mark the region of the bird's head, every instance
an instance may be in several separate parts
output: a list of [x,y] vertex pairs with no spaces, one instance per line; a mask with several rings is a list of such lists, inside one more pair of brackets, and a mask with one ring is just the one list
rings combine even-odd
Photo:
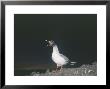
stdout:
[[53,40],[47,41],[49,40],[45,40],[48,44],[46,45],[52,47],[56,44],[55,43]]

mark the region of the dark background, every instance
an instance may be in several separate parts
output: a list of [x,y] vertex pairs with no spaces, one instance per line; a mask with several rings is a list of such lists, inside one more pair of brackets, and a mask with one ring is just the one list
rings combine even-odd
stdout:
[[22,72],[25,70],[31,70],[42,69],[55,68],[56,66],[54,62],[51,59],[52,48],[45,46],[47,45],[45,41],[46,40],[54,40],[58,46],[60,52],[65,55],[72,61],[73,61],[77,62],[77,66],[79,66],[82,64],[89,64],[97,60],[97,15],[95,14],[15,14],[14,17],[14,61],[15,75],[19,74],[15,71],[18,70],[23,70]]
[[[39,89],[42,89],[43,87],[40,86],[36,86],[34,87],[34,86],[28,86],[26,87],[26,86],[13,86],[13,89],[22,89],[22,88],[25,89],[26,88],[26,89],[30,89],[31,88],[31,89],[36,89],[38,87]],[[40,0],[40,1],[76,1],[76,0]],[[77,0],[77,1],[105,1],[105,0]],[[3,76],[1,76],[1,72],[3,72],[3,70],[1,70],[1,66],[0,66],[0,76],[1,76],[0,78],[0,86],[1,86],[1,77],[3,77]],[[46,88],[46,89],[54,88],[55,86],[44,86],[44,88]],[[3,89],[12,89],[12,86],[4,86],[4,88]],[[4,60],[2,58],[0,58],[0,65],[1,65],[1,60]],[[13,1],[22,1],[22,0],[13,0]],[[2,18],[0,13],[0,19],[3,19],[3,17]],[[0,22],[0,29],[1,29],[1,22]],[[34,0],[28,0],[28,1],[34,1]],[[0,30],[0,33],[2,34],[1,30]],[[68,85],[67,87],[71,88]],[[39,1],[39,0],[35,0],[35,1]],[[0,8],[1,8],[1,4],[0,4]],[[0,36],[0,40],[1,40],[1,36]],[[5,1],[5,0],[2,0],[2,1]],[[10,0],[7,0],[7,1],[10,1]],[[24,1],[27,1],[27,0],[24,0]],[[110,1],[110,0],[107,0],[107,1]],[[0,12],[1,12],[1,9],[0,9]],[[1,42],[0,42],[0,45],[1,45]],[[1,46],[0,46],[0,49],[1,49]],[[109,34],[108,32],[107,34]],[[0,52],[2,52],[1,50]],[[108,61],[107,63],[109,63]],[[109,35],[106,35],[109,36]],[[108,15],[109,16],[109,14]],[[1,54],[0,55],[1,56]],[[4,64],[2,63],[2,64]],[[49,87],[47,88],[47,87]],[[109,13],[109,12],[108,12]],[[3,29],[2,30],[3,30]],[[108,30],[108,29],[107,30]],[[108,41],[107,42],[108,42]],[[3,68],[3,67],[2,67]],[[107,72],[108,73],[108,72]],[[59,87],[59,86],[58,86]],[[66,86],[65,86],[66,87]],[[74,87],[75,87],[75,86]],[[76,86],[77,87],[77,86]],[[79,86],[80,87],[80,86]],[[88,86],[87,86],[88,87]],[[90,86],[91,87],[91,86]],[[96,86],[95,86],[96,87]],[[102,87],[102,86],[101,86]],[[57,87],[56,88],[57,88]]]

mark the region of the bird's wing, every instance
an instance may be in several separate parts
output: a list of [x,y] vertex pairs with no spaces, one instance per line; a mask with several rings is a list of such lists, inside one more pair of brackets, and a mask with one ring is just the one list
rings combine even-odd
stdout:
[[67,61],[69,61],[69,59],[65,56],[62,54],[59,55],[62,57]]

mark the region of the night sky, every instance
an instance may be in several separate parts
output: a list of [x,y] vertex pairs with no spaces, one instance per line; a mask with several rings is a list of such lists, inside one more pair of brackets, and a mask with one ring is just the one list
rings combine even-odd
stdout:
[[45,41],[46,40],[54,40],[58,46],[60,52],[66,56],[72,61],[76,61],[79,64],[86,64],[91,63],[97,60],[97,15],[95,14],[15,14],[14,17],[14,63],[15,69],[39,69],[43,69],[55,67],[55,64],[51,59],[52,48],[45,45],[47,45]]

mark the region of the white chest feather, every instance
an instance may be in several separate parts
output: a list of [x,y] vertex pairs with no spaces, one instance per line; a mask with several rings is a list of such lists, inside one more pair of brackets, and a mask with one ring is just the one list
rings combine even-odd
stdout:
[[65,60],[60,54],[57,46],[54,46],[53,49],[52,55],[52,59],[56,64],[60,65],[64,65],[66,63]]

